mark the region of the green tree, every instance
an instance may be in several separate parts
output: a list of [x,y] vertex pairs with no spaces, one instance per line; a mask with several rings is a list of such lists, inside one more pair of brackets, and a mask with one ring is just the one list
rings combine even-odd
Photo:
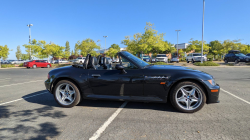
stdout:
[[[52,56],[53,54],[53,56],[58,58],[59,61],[61,57],[62,58],[64,54],[63,50],[66,48],[58,45],[55,45],[54,43],[54,47],[55,51],[54,49]],[[59,62],[58,65],[60,64]]]
[[19,60],[21,58],[22,54],[19,44],[17,47],[16,56],[17,60]]
[[73,49],[71,52],[71,56],[74,55]]
[[29,58],[29,54],[22,54],[21,57],[22,60],[28,60]]
[[[2,60],[2,58],[7,58],[9,54],[9,50],[10,51],[7,45],[3,45],[5,46],[0,46],[0,60]],[[0,69],[1,67],[1,62],[0,64]]]
[[144,33],[137,33],[133,35],[133,39],[131,40],[129,36],[126,36],[124,40],[122,40],[122,44],[126,45],[128,51],[134,54],[141,53],[148,54],[151,52],[155,53],[156,52],[161,52],[165,51],[168,47],[168,46],[163,40],[164,33],[158,34],[158,31],[154,29],[153,24],[152,24],[149,22],[147,22],[145,27],[144,29]]
[[38,53],[42,51],[42,50],[41,46],[38,45],[36,40],[34,39],[29,43],[31,44],[26,44],[22,45],[26,48],[26,52],[29,54],[30,58],[30,61],[32,56],[35,57],[40,57],[38,56],[39,54]]
[[57,45],[53,43],[47,44],[46,41],[42,40],[40,40],[39,42],[38,40],[38,45],[42,48],[41,52],[38,53],[38,58],[43,58],[41,59],[46,58],[47,58],[47,59],[49,63],[49,57],[52,56],[53,53],[55,53],[55,46],[57,46]]
[[70,54],[70,46],[68,41],[66,41],[65,47],[64,56],[63,57],[67,59],[69,58]]
[[[195,50],[195,52],[200,53],[201,53],[202,45],[202,41],[194,40],[192,39],[189,41],[190,45],[186,48],[186,52],[191,52],[189,51]],[[203,43],[203,55],[206,54],[208,54],[209,50],[210,47],[207,45],[205,41]]]
[[77,56],[79,55],[78,50],[79,52],[78,45],[79,43],[80,45],[80,41],[78,41],[75,45],[74,51],[74,55]]
[[92,39],[88,38],[89,39],[86,39],[80,42],[81,41],[78,41],[77,48],[77,49],[81,51],[81,55],[83,56],[87,56],[85,55],[90,54],[94,56],[98,54],[96,53],[95,49],[100,49],[100,45],[99,47]]

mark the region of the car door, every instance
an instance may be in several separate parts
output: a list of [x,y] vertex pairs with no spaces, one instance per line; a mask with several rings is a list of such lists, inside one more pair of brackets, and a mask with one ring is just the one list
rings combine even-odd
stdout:
[[40,60],[36,60],[34,65],[38,66],[36,67],[41,67]]
[[143,96],[143,81],[144,79],[142,70],[137,67],[131,62],[124,58],[122,60],[122,65],[124,66],[126,73],[125,73],[120,70],[116,70],[115,67],[115,63],[112,67],[112,69],[104,69],[100,66],[99,68],[95,70],[91,69],[89,71],[89,75],[88,80],[93,93],[93,94],[98,95],[103,95],[124,96]]

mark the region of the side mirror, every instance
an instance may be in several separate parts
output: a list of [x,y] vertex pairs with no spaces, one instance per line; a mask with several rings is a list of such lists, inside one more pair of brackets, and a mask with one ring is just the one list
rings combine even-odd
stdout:
[[117,64],[115,68],[118,70],[124,70],[124,67],[122,65],[118,64]]

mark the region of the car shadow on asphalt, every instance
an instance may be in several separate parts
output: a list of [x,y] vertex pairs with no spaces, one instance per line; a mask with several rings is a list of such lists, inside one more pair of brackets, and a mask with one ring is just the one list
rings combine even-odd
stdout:
[[[123,108],[135,109],[156,110],[170,112],[178,112],[178,111],[174,109],[170,102],[166,103],[154,103],[150,102],[146,103],[142,102],[130,102]],[[25,98],[28,97],[33,96],[40,93],[47,92],[47,90],[44,90],[40,91],[23,96],[24,100],[25,100],[28,102],[38,104],[55,107],[60,107],[60,105],[55,101],[54,97],[51,93],[39,95],[35,97],[29,98]],[[124,101],[105,100],[97,100],[83,99],[77,106],[93,107],[106,108],[119,108]]]
[[[52,139],[56,137],[61,133],[58,129],[56,125],[53,121],[62,119],[63,118],[68,116],[62,111],[55,110],[56,103],[52,103],[41,101],[38,100],[44,99],[40,97],[46,94],[35,96],[34,95],[44,92],[45,91],[40,91],[28,95],[23,97],[23,99],[29,102],[42,104],[44,106],[34,106],[31,104],[26,105],[28,106],[17,106],[14,104],[9,104],[1,105],[0,108],[0,139]],[[43,121],[41,121],[41,117],[48,118]],[[33,95],[33,97],[30,96]],[[29,98],[26,97],[31,97]]]

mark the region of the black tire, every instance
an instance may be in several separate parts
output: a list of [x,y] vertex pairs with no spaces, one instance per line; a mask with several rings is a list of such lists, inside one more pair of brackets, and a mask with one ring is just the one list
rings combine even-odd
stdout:
[[27,67],[28,70],[30,67]]
[[176,62],[179,63],[179,61]]
[[192,63],[196,63],[195,62],[192,58]]
[[189,63],[188,59],[187,62],[188,63]]
[[38,67],[35,65],[32,66],[33,70],[34,69]]
[[[81,100],[81,96],[80,92],[78,88],[75,84],[70,81],[66,80],[61,80],[63,81],[59,81],[56,85],[53,90],[54,97],[57,103],[61,106],[66,108],[70,108],[76,106]],[[60,103],[60,100],[59,102],[56,96],[56,89],[57,89],[59,85],[64,84],[62,83],[70,84],[70,87],[71,85],[74,89],[75,91],[75,99],[72,103],[68,105],[64,105]]]
[[226,59],[223,61],[226,63],[228,63],[228,60]]
[[236,58],[235,63],[236,64],[240,63],[239,62]]
[[[187,81],[183,81],[185,82],[181,82],[176,85],[171,91],[170,95],[170,99],[171,103],[173,106],[175,108],[181,112],[188,113],[192,113],[198,111],[203,107],[206,102],[206,96],[204,90],[200,84],[195,82]],[[186,85],[196,86],[195,87],[200,91],[202,99],[200,101],[199,106],[196,106],[198,107],[192,110],[186,110],[180,107],[177,102],[176,100],[176,96],[178,95],[175,95],[180,93],[178,92],[177,91],[182,87]]]

